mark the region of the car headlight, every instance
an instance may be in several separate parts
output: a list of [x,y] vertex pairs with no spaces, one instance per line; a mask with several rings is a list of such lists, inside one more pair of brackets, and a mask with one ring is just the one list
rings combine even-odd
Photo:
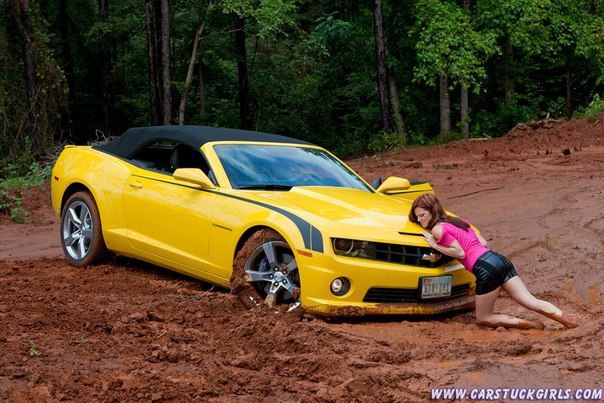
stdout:
[[338,238],[333,238],[332,241],[333,248],[336,255],[355,257],[375,259],[376,255],[376,244],[372,242],[366,241],[355,240]]

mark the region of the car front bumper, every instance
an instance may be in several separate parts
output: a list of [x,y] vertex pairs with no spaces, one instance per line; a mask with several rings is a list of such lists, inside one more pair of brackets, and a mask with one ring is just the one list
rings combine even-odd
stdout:
[[[301,303],[306,312],[327,316],[354,316],[392,314],[417,315],[428,315],[473,308],[475,297],[475,277],[455,261],[439,268],[425,268],[357,258],[334,256],[323,254],[313,254],[313,256],[297,256],[301,285]],[[453,296],[430,299],[421,299],[420,285],[422,277],[435,277],[449,275],[452,279]],[[350,283],[350,290],[342,296],[336,296],[330,290],[331,281],[344,276]],[[367,302],[368,291],[376,289],[384,290],[393,295],[383,302]],[[399,294],[404,296],[397,300]]]

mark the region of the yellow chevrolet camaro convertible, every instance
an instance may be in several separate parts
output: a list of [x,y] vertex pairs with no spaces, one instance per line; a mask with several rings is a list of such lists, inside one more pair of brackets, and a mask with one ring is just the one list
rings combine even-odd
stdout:
[[61,218],[60,233],[64,254],[73,265],[84,266],[99,262],[110,252],[143,260],[206,281],[230,288],[248,304],[300,304],[307,311],[323,315],[404,314],[430,314],[473,307],[475,278],[457,262],[432,250],[421,236],[422,228],[407,219],[412,200],[432,190],[428,183],[411,183],[406,179],[392,177],[373,187],[325,149],[303,141],[278,135],[229,129],[193,126],[134,127],[107,144],[91,146],[66,146],[54,166],[51,182],[53,210]]

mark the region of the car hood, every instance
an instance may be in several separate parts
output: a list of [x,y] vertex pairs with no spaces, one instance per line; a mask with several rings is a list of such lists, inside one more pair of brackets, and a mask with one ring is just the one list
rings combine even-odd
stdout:
[[423,230],[420,226],[409,221],[408,216],[412,202],[403,196],[387,195],[346,188],[330,187],[295,187],[287,192],[260,192],[256,194],[257,200],[289,211],[305,219],[312,225],[323,232],[327,231],[329,236],[363,239],[368,239],[386,242],[401,242],[401,236],[410,236],[413,240],[411,244],[426,245],[420,236]]

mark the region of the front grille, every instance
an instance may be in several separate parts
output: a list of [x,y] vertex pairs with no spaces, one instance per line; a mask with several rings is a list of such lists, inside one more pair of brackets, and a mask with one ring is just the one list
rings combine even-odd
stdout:
[[439,298],[432,298],[428,300],[422,300],[420,296],[420,289],[406,289],[384,288],[373,288],[369,289],[362,302],[383,303],[412,302],[423,302],[440,301],[467,295],[469,294],[470,284],[463,284],[461,285],[453,286],[451,292],[450,296]]
[[430,268],[439,267],[452,261],[454,259],[443,254],[439,259],[434,262],[421,259],[425,255],[430,255],[430,253],[438,253],[429,247],[422,247],[382,243],[376,243],[376,260],[384,261],[394,263]]

